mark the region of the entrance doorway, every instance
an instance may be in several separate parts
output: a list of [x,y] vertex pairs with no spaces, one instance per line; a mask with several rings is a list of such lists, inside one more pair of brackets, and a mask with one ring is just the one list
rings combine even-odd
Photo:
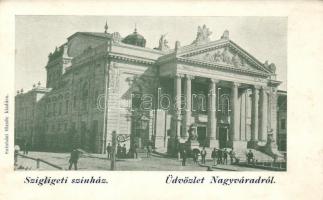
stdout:
[[202,146],[204,147],[206,144],[206,127],[204,126],[198,126],[197,129],[197,139],[201,147]]
[[219,146],[222,150],[222,148],[226,148],[227,147],[228,137],[228,128],[226,127],[219,127]]

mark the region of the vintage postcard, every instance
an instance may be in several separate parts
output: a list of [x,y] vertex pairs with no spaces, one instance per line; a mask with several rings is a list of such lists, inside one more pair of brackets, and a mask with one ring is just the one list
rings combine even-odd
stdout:
[[[287,87],[287,17],[171,17],[97,16],[16,16],[16,45],[15,86],[17,91],[15,97],[15,170],[60,170],[65,169],[84,170],[190,170],[230,170],[234,171],[263,170],[285,171],[287,163]],[[273,52],[273,40],[279,49]],[[31,52],[28,47],[31,43],[36,45]],[[50,41],[38,39],[46,37],[54,38]],[[73,24],[71,34],[67,34],[69,30],[68,26]],[[256,54],[266,60],[260,61]],[[76,26],[82,29],[74,32]],[[26,40],[26,33],[31,37]],[[65,37],[66,41],[59,43]],[[27,70],[30,76],[25,76]]]
[[[323,71],[319,64],[323,29],[320,28],[323,8],[323,3],[269,3],[274,10],[270,13],[264,5],[252,2],[242,4],[204,3],[173,3],[174,9],[165,9],[169,3],[154,5],[146,4],[155,14],[130,3],[111,4],[115,8],[102,4],[112,12],[104,13],[99,5],[91,11],[67,13],[74,7],[86,8],[87,3],[78,5],[67,2],[61,12],[42,4],[43,11],[34,10],[37,3],[23,3],[25,9],[15,8],[20,3],[6,2],[0,5],[8,21],[1,19],[1,43],[3,78],[1,86],[2,113],[1,156],[1,180],[0,199],[16,199],[71,198],[86,199],[90,198],[133,199],[171,199],[176,198],[239,199],[321,199],[323,179],[322,146],[323,137],[319,132],[321,90],[318,83]],[[220,10],[217,6],[227,9],[228,13],[215,14],[211,9]],[[246,4],[255,8],[250,16],[244,9]],[[121,7],[139,9],[135,12],[122,12]],[[181,5],[192,10],[184,15]],[[311,185],[313,191],[310,195],[304,187]],[[23,192],[14,191],[14,185],[19,185]],[[204,8],[205,12],[201,13],[197,7]],[[200,188],[195,193],[193,188]]]

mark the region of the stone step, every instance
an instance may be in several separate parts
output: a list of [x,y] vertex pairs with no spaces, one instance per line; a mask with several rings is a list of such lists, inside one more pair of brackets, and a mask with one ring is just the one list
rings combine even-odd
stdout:
[[[253,149],[251,149],[254,155],[254,159],[258,161],[259,162],[273,162],[274,159],[270,156],[257,150]],[[239,158],[240,162],[246,162],[247,160],[247,156],[246,156],[249,151],[249,149],[245,149],[247,150],[239,151],[235,151],[235,154],[236,158]],[[206,158],[209,159],[210,159],[212,154],[213,148],[205,148],[205,149],[207,153]],[[232,150],[230,148],[226,148],[226,149],[228,153]],[[199,148],[201,152],[202,149],[203,148]],[[229,154],[228,156],[228,160],[230,158]]]
[[[254,160],[258,162],[272,162],[275,160],[272,157],[266,154],[254,149],[251,149],[253,153],[254,157]],[[244,162],[247,161],[247,154],[249,151],[249,149],[246,149],[248,150],[242,152],[240,151],[241,152],[236,152],[236,157],[239,158],[240,162]]]

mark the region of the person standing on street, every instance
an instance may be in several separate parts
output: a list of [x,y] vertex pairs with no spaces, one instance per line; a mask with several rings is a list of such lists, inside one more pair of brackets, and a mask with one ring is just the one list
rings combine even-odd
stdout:
[[226,164],[227,166],[227,161],[228,153],[226,149],[224,149],[223,154],[223,164]]
[[29,144],[26,140],[24,144],[23,153],[24,155],[28,155],[29,148]]
[[202,164],[205,164],[205,160],[207,152],[206,151],[204,146],[201,152],[202,162]]
[[111,159],[112,148],[110,143],[108,143],[107,150],[107,155],[108,159]]
[[195,151],[193,153],[193,160],[194,164],[198,164],[198,153],[199,152]]
[[14,148],[14,165],[17,166],[18,162],[18,155],[20,150],[20,146],[19,145],[15,145]]
[[222,153],[221,149],[218,149],[217,154],[217,164],[222,164]]
[[122,157],[125,158],[128,156],[125,154],[127,154],[126,151],[127,153],[126,145],[124,144],[121,150],[122,152]]
[[77,164],[79,159],[79,155],[80,153],[77,149],[73,149],[71,153],[69,161],[70,165],[69,166],[69,170],[73,169],[72,168],[72,165],[74,165],[74,169],[77,170],[78,170]]
[[121,143],[118,143],[117,148],[117,158],[121,158],[122,154],[122,148],[120,144]]
[[146,148],[147,148],[147,158],[150,158],[151,156],[151,147],[149,143]]
[[251,150],[251,148],[247,154],[247,158],[248,164],[249,164],[253,163],[254,157],[253,152]]
[[213,160],[213,165],[215,166],[216,165],[217,157],[217,152],[215,147],[212,152],[211,156]]
[[182,154],[182,166],[185,166],[186,164],[187,153],[185,149],[183,149]]
[[230,158],[230,164],[234,164],[232,163],[236,162],[236,159],[234,150],[232,149],[229,154]]
[[136,158],[138,158],[137,147],[138,149],[137,143],[134,143],[133,148],[133,154],[134,158],[138,159]]

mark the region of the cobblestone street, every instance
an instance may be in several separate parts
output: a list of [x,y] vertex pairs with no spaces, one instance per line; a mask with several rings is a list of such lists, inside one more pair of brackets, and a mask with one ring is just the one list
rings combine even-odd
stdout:
[[[244,167],[233,165],[219,165],[213,166],[213,161],[207,160],[205,166],[194,164],[191,158],[187,159],[186,166],[181,166],[181,161],[174,158],[168,158],[154,154],[149,158],[146,157],[146,154],[142,153],[138,155],[138,159],[117,159],[116,164],[116,170],[125,171],[206,171],[209,165],[213,171],[263,171],[263,169],[258,169],[254,168]],[[78,170],[84,171],[105,170],[110,170],[110,160],[106,159],[106,155],[98,154],[90,154],[86,155],[82,155],[79,160],[78,165]],[[35,152],[29,152],[28,156],[37,159],[42,159],[63,168],[65,170],[67,170],[69,166],[69,160],[70,154],[68,153]],[[44,163],[40,162],[39,169],[37,169],[36,161],[25,158],[19,156],[18,161],[18,166],[22,166],[31,170],[58,170]],[[23,169],[17,169],[20,170],[25,170]]]
[[[127,159],[117,160],[116,165],[116,170],[133,171],[198,171],[205,171],[208,167],[202,167],[198,165],[193,163],[192,159],[188,159],[186,167],[181,166],[181,161],[174,158],[165,158],[157,155],[153,155],[148,159],[145,154],[139,154],[138,159]],[[96,154],[90,154],[91,158],[86,155],[81,156],[78,163],[78,170],[110,170],[110,160],[106,160],[106,155]],[[42,159],[53,164],[63,167],[63,169],[68,169],[69,163],[68,161],[71,154],[67,153],[61,153],[39,152],[29,152],[28,156],[30,157]],[[36,170],[36,161],[20,157],[19,156],[18,162],[18,166],[22,166],[24,167],[31,168],[31,170]],[[40,163],[40,166],[38,170],[56,170],[55,168],[48,165],[44,163]]]

